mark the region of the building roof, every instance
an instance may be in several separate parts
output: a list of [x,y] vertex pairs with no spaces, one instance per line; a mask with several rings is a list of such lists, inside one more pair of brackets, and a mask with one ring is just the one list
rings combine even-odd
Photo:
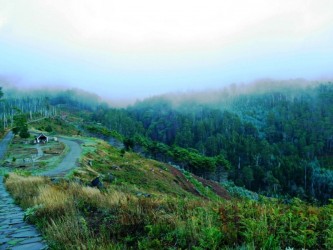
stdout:
[[39,139],[47,139],[48,137],[43,134],[41,134],[36,138]]

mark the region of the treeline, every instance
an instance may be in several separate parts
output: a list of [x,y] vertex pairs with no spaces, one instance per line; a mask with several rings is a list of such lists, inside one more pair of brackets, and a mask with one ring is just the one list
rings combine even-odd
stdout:
[[49,99],[44,96],[29,96],[27,95],[23,96],[21,92],[16,95],[13,95],[13,92],[9,94],[4,94],[2,91],[2,87],[0,87],[0,96],[1,100],[0,105],[0,133],[2,134],[10,128],[14,134],[18,134],[22,138],[29,138],[30,136],[28,127],[28,123],[41,119],[55,116],[57,113],[57,107],[49,105]]
[[[289,92],[284,88],[282,92],[277,91],[239,95],[233,97],[232,101],[228,101],[228,106],[220,106],[221,102],[202,104],[188,100],[180,102],[175,106],[168,98],[154,98],[146,100],[126,109],[110,109],[106,107],[98,108],[91,118],[96,122],[100,122],[109,129],[117,131],[125,137],[135,139],[138,135],[153,142],[144,147],[156,158],[163,156],[167,160],[172,160],[205,177],[219,179],[216,175],[217,165],[208,160],[222,157],[229,163],[228,172],[228,178],[237,184],[257,192],[275,196],[285,194],[311,200],[327,201],[333,192],[333,176],[332,172],[333,162],[333,86],[330,82],[318,86],[300,89],[298,93],[294,90]],[[194,160],[194,164],[189,163],[194,155],[201,156],[200,160]]]
[[[101,101],[98,96],[90,93],[75,89],[69,90],[35,90],[26,91],[11,87],[11,88],[8,87],[3,89],[0,86],[0,96],[1,100],[0,105],[0,129],[3,131],[9,128],[16,126],[16,120],[22,120],[23,118],[28,122],[44,118],[53,117],[59,115],[59,111],[62,107],[72,111],[94,111],[97,107],[101,105]],[[108,105],[102,104],[106,107]]]
[[[13,127],[16,115],[25,114],[27,121],[58,114],[63,108],[84,118],[84,127],[91,126],[88,132],[100,134],[104,137],[117,137],[141,148],[135,148],[148,156],[178,165],[200,176],[220,181],[227,177],[239,186],[243,186],[251,190],[271,196],[287,195],[325,202],[332,197],[333,185],[333,83],[326,83],[321,85],[297,86],[285,86],[279,88],[275,86],[272,91],[267,90],[258,92],[254,90],[242,93],[235,90],[218,94],[210,100],[198,101],[187,96],[183,101],[181,96],[150,98],[127,108],[111,108],[106,104],[101,102],[97,96],[76,90],[33,92],[26,95],[11,93],[4,96],[0,110],[0,121],[4,128]],[[94,131],[98,122],[105,130]]]

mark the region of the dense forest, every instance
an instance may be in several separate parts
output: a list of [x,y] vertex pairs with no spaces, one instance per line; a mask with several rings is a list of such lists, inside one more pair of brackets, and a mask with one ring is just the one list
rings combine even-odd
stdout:
[[314,84],[298,84],[290,83],[276,84],[262,83],[256,86],[233,86],[222,91],[188,94],[168,95],[146,99],[126,108],[113,108],[103,102],[95,95],[76,90],[40,92],[35,92],[23,98],[12,98],[18,94],[14,92],[5,92],[1,117],[4,128],[12,123],[15,114],[23,113],[31,120],[38,117],[61,114],[65,110],[81,116],[83,123],[77,127],[83,131],[102,135],[106,139],[115,138],[124,142],[125,148],[165,162],[169,162],[205,178],[222,182],[228,180],[253,191],[269,196],[287,198],[296,196],[309,201],[326,203],[333,195],[333,83],[327,82]]
[[176,164],[198,175],[219,181],[227,178],[236,184],[268,196],[281,197],[297,196],[310,201],[326,202],[332,197],[333,189],[333,83],[324,83],[323,84],[276,87],[272,90],[255,91],[229,94],[225,91],[216,94],[212,101],[198,101],[187,96],[181,102],[181,95],[177,97],[177,102],[171,97],[166,96],[147,99],[125,109],[117,109],[101,106],[87,119],[103,124],[108,130],[117,132],[125,138],[125,145],[154,158]]

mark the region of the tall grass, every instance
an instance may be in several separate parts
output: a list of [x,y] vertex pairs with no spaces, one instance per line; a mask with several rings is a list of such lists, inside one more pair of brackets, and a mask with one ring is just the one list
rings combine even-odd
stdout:
[[216,206],[215,217],[211,217],[211,205],[207,202],[202,202],[195,200],[180,200],[176,198],[139,198],[134,195],[114,190],[102,193],[100,190],[65,181],[55,185],[42,177],[23,177],[16,174],[10,174],[6,181],[7,187],[24,207],[30,207],[29,220],[40,226],[53,249],[96,249],[101,246],[112,248],[131,247],[144,249],[164,245],[175,245],[182,248],[189,244],[193,245],[202,244],[208,240],[204,237],[200,237],[202,233],[209,235],[216,234],[216,245],[219,241],[220,237],[216,224],[218,215]]
[[5,184],[7,188],[8,191],[13,195],[15,200],[24,208],[30,207],[34,205],[34,198],[39,195],[41,188],[46,186],[49,182],[48,178],[36,176],[25,177],[15,173],[10,173],[5,179]]
[[263,198],[259,201],[244,199],[236,199],[229,201],[217,201],[201,200],[192,196],[183,197],[170,195],[155,195],[149,198],[138,197],[134,191],[123,186],[111,185],[102,191],[97,189],[66,180],[61,181],[55,185],[48,178],[32,176],[21,176],[15,173],[10,173],[5,181],[8,189],[19,203],[27,209],[27,216],[28,220],[38,225],[47,239],[51,249],[198,249],[285,249],[289,247],[296,249],[333,249],[333,203],[322,207],[316,207],[295,199],[289,204],[284,204],[274,200]]

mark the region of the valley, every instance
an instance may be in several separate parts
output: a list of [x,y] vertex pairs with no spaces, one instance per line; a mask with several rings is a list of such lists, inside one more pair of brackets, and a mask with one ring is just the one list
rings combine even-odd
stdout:
[[[241,108],[241,113],[225,108],[198,103],[190,107],[185,103],[177,107],[164,99],[148,100],[126,109],[108,107],[102,104],[87,105],[70,98],[60,98],[61,92],[49,100],[52,105],[52,112],[38,112],[25,116],[22,111],[13,116],[13,124],[17,124],[16,135],[7,133],[2,142],[9,143],[7,151],[3,156],[1,171],[5,187],[20,208],[6,210],[20,211],[21,222],[35,225],[40,235],[33,228],[28,230],[36,233],[36,238],[50,249],[277,249],[295,248],[314,249],[332,247],[333,205],[329,200],[331,193],[330,128],[325,125],[331,117],[330,99],[318,99],[312,109],[317,111],[319,102],[326,102],[320,113],[311,113],[317,117],[316,127],[305,124],[302,130],[307,132],[303,135],[296,126],[306,121],[311,124],[313,118],[303,112],[298,116],[298,99],[290,102],[275,93],[266,93],[259,97],[247,96],[247,106]],[[293,130],[278,130],[282,118],[280,105],[284,105],[294,117]],[[272,98],[275,103],[268,112],[265,108],[253,111],[251,101],[261,105]],[[14,249],[27,239],[2,241],[1,248]],[[243,104],[244,96],[232,99],[237,110]],[[34,143],[35,138],[42,135],[48,140],[44,143]],[[311,140],[308,130],[317,135],[317,140]],[[326,86],[326,98],[331,95]],[[30,101],[21,106],[23,111]],[[287,121],[283,121],[282,125],[289,126]],[[256,121],[263,121],[258,127]],[[0,230],[7,230],[9,224]],[[302,105],[311,99],[303,100]]]

